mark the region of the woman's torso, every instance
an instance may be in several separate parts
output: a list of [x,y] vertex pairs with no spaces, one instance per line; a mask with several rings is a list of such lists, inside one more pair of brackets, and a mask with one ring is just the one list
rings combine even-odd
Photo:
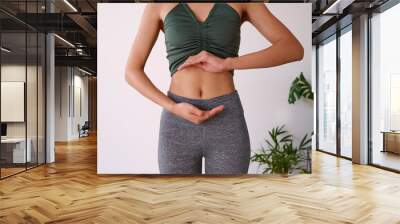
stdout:
[[[235,90],[234,82],[232,73],[228,71],[215,73],[216,72],[208,72],[200,68],[194,66],[190,66],[184,69],[176,71],[171,77],[171,81],[169,89],[172,93],[190,98],[201,99],[207,99],[226,94]],[[197,18],[199,22],[207,20],[212,14],[209,13],[215,3],[189,3],[190,7]],[[160,17],[164,19],[176,5],[176,3],[165,3],[162,7]],[[242,10],[240,4],[233,4],[229,3],[231,10],[235,10],[240,16]]]
[[197,67],[192,66],[177,72],[172,76],[169,89],[173,93],[190,98],[201,99],[208,99],[228,93],[232,92],[235,88],[232,74],[229,71],[217,73],[213,73],[205,71]]

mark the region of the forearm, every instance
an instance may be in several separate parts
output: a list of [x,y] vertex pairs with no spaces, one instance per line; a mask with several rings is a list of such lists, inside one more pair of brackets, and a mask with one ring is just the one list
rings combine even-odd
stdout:
[[175,103],[173,100],[172,100],[161,91],[155,86],[144,72],[143,70],[134,70],[136,71],[131,71],[126,73],[125,75],[125,79],[128,83],[131,86],[144,96],[152,101],[157,104],[169,111],[171,111],[171,109]]
[[303,50],[302,46],[296,43],[290,43],[284,41],[278,42],[271,46],[265,49],[236,57],[232,57],[226,58],[226,62],[228,70],[241,69],[264,68],[278,66],[287,63],[300,60],[303,58]]

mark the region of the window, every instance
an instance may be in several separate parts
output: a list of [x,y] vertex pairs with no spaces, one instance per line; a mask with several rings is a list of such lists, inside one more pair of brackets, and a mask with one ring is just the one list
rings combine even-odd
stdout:
[[343,31],[340,37],[340,123],[340,154],[345,157],[352,158],[352,38],[351,25],[347,30]]
[[318,52],[318,106],[318,149],[324,151],[332,153],[336,153],[336,40],[335,36],[325,43],[319,45]]
[[334,154],[346,158],[351,159],[352,155],[352,26],[350,24],[320,44],[318,48],[318,55],[317,59],[318,67],[318,97],[317,101],[318,111],[318,137],[317,142],[318,150]]
[[396,131],[400,130],[400,73],[393,73],[395,74],[390,74],[390,121],[390,130],[394,130]]
[[[37,166],[45,162],[45,62],[46,55],[45,48],[45,34],[16,20],[7,14],[0,12],[0,17],[8,23],[0,24],[0,45],[1,49],[0,66],[0,86],[1,94],[0,103],[2,138],[0,146],[0,178],[4,178]],[[43,9],[39,6],[44,5],[44,1],[24,2],[18,2],[18,13],[43,13]],[[5,6],[13,2],[1,2],[0,6]]]
[[371,20],[371,80],[370,78],[371,94],[370,102],[371,106],[370,117],[371,122],[370,129],[372,144],[370,154],[372,164],[396,170],[400,170],[400,79],[400,64],[398,58],[398,52],[400,52],[400,32],[396,28],[400,19],[400,4],[399,4],[381,13],[374,14]]

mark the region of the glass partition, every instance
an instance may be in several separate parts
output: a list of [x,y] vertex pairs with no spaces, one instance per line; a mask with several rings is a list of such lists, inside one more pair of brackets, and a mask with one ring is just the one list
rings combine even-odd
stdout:
[[351,25],[345,30],[344,30],[340,37],[340,145],[340,155],[349,158],[353,157],[352,156],[352,38]]
[[1,36],[1,81],[1,104],[0,108],[1,112],[1,119],[2,133],[0,151],[1,149],[1,175],[4,177],[26,170],[26,162],[31,162],[31,151],[26,149],[26,107],[26,80],[27,75],[26,56],[26,32],[17,32],[15,33],[2,33]]
[[37,109],[38,104],[37,100],[38,96],[38,90],[37,86],[38,82],[38,65],[37,67],[38,59],[38,51],[37,46],[38,36],[36,32],[28,32],[27,35],[27,97],[26,101],[27,107],[26,106],[27,114],[27,150],[30,151],[30,159],[27,164],[28,169],[29,168],[37,165],[37,159],[38,155],[37,152],[38,146],[37,142],[38,122],[37,116],[38,117]]
[[37,126],[38,130],[37,137],[37,161],[39,165],[45,163],[46,158],[45,151],[45,96],[46,90],[45,92],[46,85],[45,83],[46,79],[45,72],[46,58],[45,45],[46,43],[45,34],[41,33],[38,33],[38,62],[37,67],[38,71],[37,82],[37,95],[38,93],[37,100],[38,103],[37,108]]
[[371,122],[370,129],[372,144],[371,155],[371,160],[372,164],[395,170],[400,171],[400,65],[399,61],[400,43],[400,33],[393,27],[398,27],[398,21],[400,21],[400,4],[399,4],[381,13],[373,15],[371,22],[372,46],[371,53],[372,60],[371,83],[371,105],[370,118]]
[[[0,148],[0,177],[1,179],[39,165],[45,163],[45,61],[46,57],[45,46],[46,43],[45,34],[26,24],[13,18],[11,14],[5,14],[0,11],[0,45],[1,49],[0,60],[0,91],[1,95],[0,100],[1,141]],[[40,13],[44,12],[44,1],[19,1],[16,8],[15,2],[8,2],[8,3],[1,1],[0,6],[13,7],[17,13]]]
[[318,48],[318,90],[319,88],[318,95],[318,150],[320,150],[336,154],[336,84],[336,36],[332,36],[325,43],[321,43]]

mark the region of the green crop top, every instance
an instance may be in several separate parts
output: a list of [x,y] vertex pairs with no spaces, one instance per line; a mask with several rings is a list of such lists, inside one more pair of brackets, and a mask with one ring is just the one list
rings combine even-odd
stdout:
[[[202,22],[198,20],[193,12],[186,3],[179,3],[172,9],[168,12],[163,22],[167,55],[169,62],[169,69],[172,75],[176,72],[179,65],[185,61],[189,56],[194,55],[203,50],[207,51],[221,58],[232,57],[238,56],[238,52],[240,43],[240,30],[241,22],[240,15],[228,3],[214,3],[205,21]],[[231,70],[232,76],[234,71]]]

